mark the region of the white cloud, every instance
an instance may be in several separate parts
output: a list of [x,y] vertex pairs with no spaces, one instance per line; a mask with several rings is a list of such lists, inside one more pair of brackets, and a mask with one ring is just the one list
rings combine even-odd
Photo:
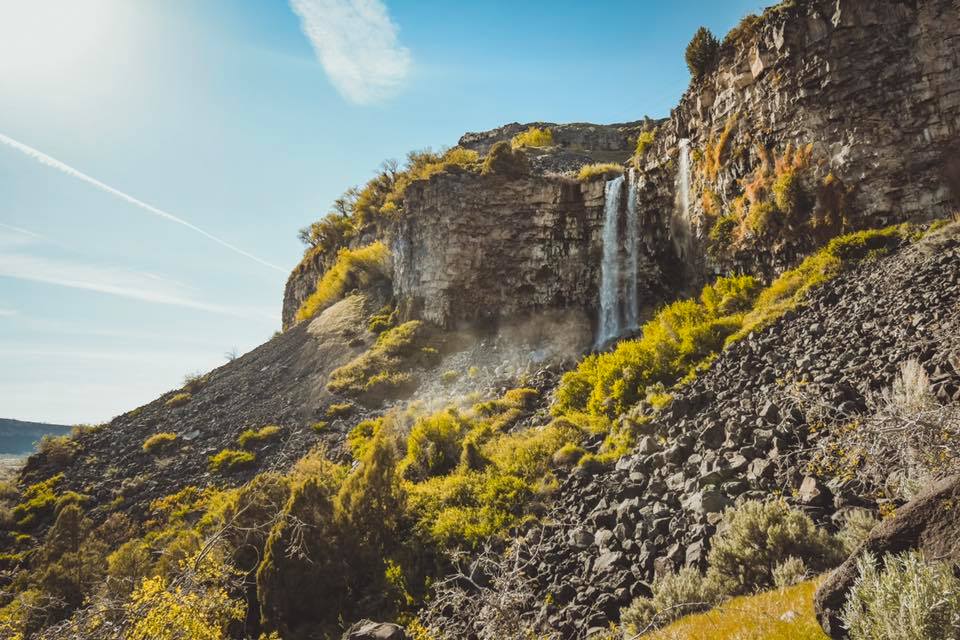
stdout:
[[248,319],[264,319],[273,322],[278,320],[275,314],[259,309],[214,304],[194,297],[185,291],[181,285],[154,275],[133,271],[120,270],[72,261],[6,252],[0,255],[0,276],[98,292],[150,303],[177,306]]
[[11,317],[17,315],[18,313],[16,310],[0,308],[0,317]]
[[412,60],[409,50],[398,42],[396,26],[391,20],[386,7],[380,0],[290,0],[291,9],[300,17],[302,30],[311,42],[318,58],[336,89],[347,99],[358,104],[367,104],[389,97],[397,92],[410,71]]
[[[236,253],[281,273],[286,273],[286,270],[233,245],[222,239],[198,227],[184,219],[139,200],[128,194],[103,183],[60,161],[36,149],[0,133],[0,143],[18,151],[38,162],[84,182],[104,192],[114,196],[136,207],[174,223],[181,225]],[[25,230],[4,225],[19,232],[37,235]]]

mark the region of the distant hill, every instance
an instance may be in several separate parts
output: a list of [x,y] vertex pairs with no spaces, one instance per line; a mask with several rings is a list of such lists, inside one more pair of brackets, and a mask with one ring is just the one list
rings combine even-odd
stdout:
[[0,454],[27,455],[33,451],[36,445],[44,435],[62,435],[70,432],[71,426],[31,422],[0,418]]

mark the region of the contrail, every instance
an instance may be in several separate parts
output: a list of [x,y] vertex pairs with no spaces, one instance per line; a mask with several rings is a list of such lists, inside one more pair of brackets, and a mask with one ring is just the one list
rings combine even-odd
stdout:
[[285,269],[262,259],[219,238],[209,233],[189,222],[175,215],[152,206],[129,195],[105,184],[40,151],[0,133],[0,143],[19,151],[42,164],[55,169],[89,184],[105,192],[123,200],[148,212],[188,228],[232,251],[272,269],[285,273]]

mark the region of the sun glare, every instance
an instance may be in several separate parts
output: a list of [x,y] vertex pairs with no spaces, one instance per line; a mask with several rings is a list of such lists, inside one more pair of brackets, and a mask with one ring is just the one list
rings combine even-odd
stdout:
[[6,89],[15,90],[29,84],[70,80],[81,69],[89,70],[116,46],[118,0],[0,0],[0,80]]

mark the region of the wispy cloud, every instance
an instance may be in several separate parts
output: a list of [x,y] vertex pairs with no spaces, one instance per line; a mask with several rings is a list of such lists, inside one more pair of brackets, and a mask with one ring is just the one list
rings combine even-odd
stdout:
[[128,194],[103,183],[60,161],[38,150],[5,135],[0,132],[0,143],[21,152],[38,162],[82,181],[94,187],[129,203],[143,210],[189,229],[236,253],[272,269],[282,272],[287,270],[260,258],[200,228],[180,217],[139,200]]
[[277,321],[276,315],[261,309],[220,305],[199,299],[184,291],[182,286],[152,274],[116,269],[67,260],[63,260],[6,252],[0,255],[0,277],[5,277],[103,293],[150,303],[183,307],[242,318]]
[[0,308],[0,317],[11,317],[17,315],[18,313],[16,310]]
[[303,32],[311,42],[319,60],[336,89],[347,99],[358,104],[367,104],[394,95],[408,75],[412,64],[410,51],[398,42],[396,26],[391,20],[386,7],[380,0],[290,0],[291,7],[300,18]]

